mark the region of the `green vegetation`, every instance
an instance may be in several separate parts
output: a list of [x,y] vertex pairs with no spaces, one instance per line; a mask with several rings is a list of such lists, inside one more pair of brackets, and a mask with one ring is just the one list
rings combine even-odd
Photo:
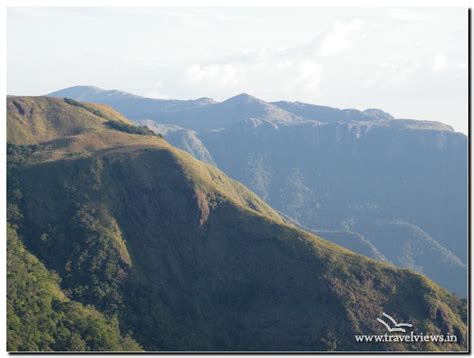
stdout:
[[113,129],[127,133],[131,134],[142,135],[148,135],[157,136],[161,138],[162,138],[162,134],[158,134],[151,130],[146,126],[137,126],[128,124],[123,122],[113,121],[109,121],[105,123],[107,124],[106,125]]
[[[47,251],[51,250],[58,254],[48,260],[49,265],[63,277],[63,287],[68,296],[85,303],[94,305],[100,310],[109,314],[116,313],[118,308],[122,303],[122,299],[119,286],[126,276],[130,263],[130,258],[121,238],[121,234],[116,224],[111,219],[101,215],[100,210],[84,204],[77,210],[66,226],[62,226],[60,221],[52,232],[48,231],[41,234],[39,242],[31,243],[33,247]],[[54,235],[59,231],[66,233],[68,240],[54,241]],[[44,256],[40,253],[40,259]]]
[[117,319],[110,320],[92,307],[86,307],[79,303],[70,300],[64,295],[59,287],[59,277],[49,271],[32,255],[25,249],[15,230],[9,225],[7,235],[8,243],[8,271],[7,282],[8,286],[7,315],[8,322],[7,339],[7,351],[53,351],[57,350],[76,351],[138,351],[142,348],[129,336],[121,336]]
[[16,145],[8,143],[7,146],[7,195],[8,199],[7,206],[7,221],[15,228],[17,228],[23,218],[21,213],[17,204],[20,202],[23,196],[19,187],[19,184],[15,174],[17,169],[26,163],[27,159],[38,149],[38,145]]
[[[133,135],[104,126],[103,119],[77,106],[53,99],[37,99],[61,108],[54,112],[44,106],[40,122],[46,124],[53,118],[58,121],[55,131],[46,133],[43,138],[55,136],[55,146],[50,145],[51,139],[33,141],[31,133],[10,133],[15,145],[9,149],[9,160],[13,165],[9,175],[20,195],[9,194],[9,204],[14,205],[18,217],[15,224],[24,244],[23,251],[44,276],[41,280],[25,275],[17,255],[9,255],[8,277],[9,311],[9,345],[10,349],[66,350],[89,349],[137,349],[131,338],[120,338],[120,332],[126,332],[146,350],[447,350],[466,350],[466,304],[418,274],[379,263],[352,253],[289,224],[264,202],[242,185],[228,178],[216,168],[196,160],[157,137]],[[459,344],[428,346],[404,343],[363,345],[354,343],[355,333],[381,333],[381,326],[375,319],[384,310],[428,333],[456,332]],[[16,121],[31,121],[29,99],[13,98],[24,108],[21,116],[16,106],[9,106],[8,127],[17,129]],[[71,123],[75,114],[84,116],[84,125],[74,134],[62,131],[60,122]],[[20,285],[29,285],[31,277],[34,282],[46,282],[56,291],[41,289],[44,293],[32,295]],[[32,307],[33,312],[23,313],[24,307]],[[83,320],[95,322],[92,329]],[[49,315],[46,320],[39,314],[44,311]],[[76,157],[69,155],[74,152],[83,153]],[[46,296],[38,304],[33,300]],[[38,313],[37,306],[47,307]],[[65,310],[74,305],[76,311]],[[111,320],[106,326],[103,319]]]
[[107,116],[98,109],[76,101],[72,99],[68,98],[64,98],[64,101],[69,104],[73,106],[78,106],[76,107],[82,108],[88,111],[97,116],[102,118],[107,119]]
[[38,149],[38,145],[18,145],[7,143],[7,148],[8,168],[12,168],[17,167],[25,163],[27,158],[31,155]]

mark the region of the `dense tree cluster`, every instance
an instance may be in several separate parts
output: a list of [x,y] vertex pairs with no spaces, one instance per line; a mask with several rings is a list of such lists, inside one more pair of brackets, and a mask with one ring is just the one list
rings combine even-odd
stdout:
[[132,134],[143,135],[150,135],[155,136],[162,137],[162,134],[158,134],[151,130],[146,126],[136,126],[128,124],[123,122],[115,121],[109,121],[105,124],[113,129],[124,132]]
[[48,271],[39,260],[28,252],[25,248],[13,227],[8,226],[8,293],[7,308],[8,330],[7,350],[12,351],[137,351],[142,349],[130,336],[123,337],[120,333],[119,325],[117,319],[109,319],[97,311],[91,306],[85,306],[77,302],[71,301],[61,292],[59,285],[59,277],[55,274]]

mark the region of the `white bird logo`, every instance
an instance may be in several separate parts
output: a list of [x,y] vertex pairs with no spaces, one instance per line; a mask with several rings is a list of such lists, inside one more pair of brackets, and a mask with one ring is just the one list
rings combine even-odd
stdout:
[[384,312],[383,313],[383,317],[385,317],[389,319],[393,324],[393,328],[386,322],[382,319],[377,317],[377,321],[383,324],[389,332],[401,332],[405,333],[406,332],[405,328],[401,328],[404,327],[412,327],[412,325],[408,323],[397,323],[394,318]]

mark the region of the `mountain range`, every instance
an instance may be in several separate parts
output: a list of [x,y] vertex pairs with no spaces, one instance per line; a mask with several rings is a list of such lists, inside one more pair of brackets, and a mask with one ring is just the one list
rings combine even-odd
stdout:
[[[213,165],[196,159],[146,128],[136,126],[110,107],[66,98],[12,96],[7,99],[8,185],[8,351],[62,350],[69,351],[268,351],[467,350],[467,303],[413,270],[395,268],[389,263],[364,257],[319,237],[271,207],[257,195]],[[295,129],[294,135],[308,135],[320,149],[324,139],[307,130],[322,127],[322,123],[299,117],[276,107],[242,95],[236,101],[258,107],[259,118],[236,117],[225,118],[224,126],[238,133],[256,135],[236,148],[232,147],[240,137],[228,142],[230,159],[240,149],[244,158],[257,143],[258,128]],[[387,331],[377,320],[385,311],[401,322],[410,322],[416,332],[457,335],[459,341],[447,344],[431,342],[356,342],[354,334],[383,334]],[[296,207],[316,190],[305,191],[294,157],[282,155],[288,147],[275,151],[283,174],[291,161],[292,184],[303,195],[288,203]],[[218,119],[210,118],[193,127],[217,165],[221,166],[225,155],[214,152],[219,143],[211,134],[222,132],[209,127]],[[411,224],[397,221],[373,221],[371,232],[384,234],[390,226],[415,233],[422,242],[433,240]],[[198,105],[186,110],[200,112],[202,107],[218,114],[224,113],[222,108],[237,107],[235,99],[227,103]],[[375,252],[379,243],[356,232],[329,235],[362,241]],[[277,177],[267,179],[259,168],[263,180],[256,185],[271,194]],[[282,138],[263,133],[258,137],[262,145]],[[325,198],[339,204],[335,192]],[[390,239],[404,233],[393,231],[387,235]],[[176,123],[189,123],[185,117],[176,118]],[[234,173],[244,173],[249,167],[241,166]],[[331,168],[315,165],[317,172]],[[342,132],[341,141],[352,139]],[[313,163],[320,159],[312,153]],[[388,261],[393,257],[381,252]],[[277,120],[270,114],[282,114]],[[303,211],[296,218],[303,221]],[[228,134],[220,141],[231,140]],[[355,220],[352,228],[362,224]]]
[[334,242],[358,253],[405,268],[409,268],[426,275],[442,286],[462,297],[467,295],[467,137],[442,123],[409,119],[398,119],[379,109],[356,110],[352,109],[339,109],[298,102],[267,102],[247,94],[241,94],[222,102],[205,98],[187,101],[149,99],[118,91],[108,91],[86,86],[77,86],[52,93],[48,96],[108,104],[135,122],[164,135],[171,144],[188,152],[196,158],[216,166],[231,177],[243,183],[289,220]]

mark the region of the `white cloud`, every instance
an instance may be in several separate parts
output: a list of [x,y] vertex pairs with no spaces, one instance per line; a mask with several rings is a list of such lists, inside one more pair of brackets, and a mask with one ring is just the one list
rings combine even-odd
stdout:
[[384,62],[376,66],[367,78],[365,89],[375,91],[390,88],[390,87],[402,85],[417,75],[417,71],[419,70],[419,64],[414,61],[406,61],[398,62]]
[[314,61],[306,60],[299,63],[298,66],[299,75],[296,80],[303,85],[305,90],[310,91],[315,91],[319,89],[321,80],[322,72],[322,65]]
[[241,92],[248,92],[259,97],[269,100],[285,98],[308,98],[309,94],[313,96],[319,92],[323,69],[322,65],[318,62],[313,60],[293,58],[279,59],[274,57],[275,52],[269,51],[266,57],[256,57],[254,63],[249,59],[231,63],[194,64],[186,68],[183,75],[179,81],[191,90],[202,91],[203,87],[212,89],[220,92],[223,99]]
[[429,17],[425,14],[427,13],[419,10],[403,8],[390,8],[392,9],[387,9],[387,15],[396,20],[407,21],[429,21]]
[[232,64],[214,64],[206,65],[194,64],[186,68],[186,73],[189,79],[194,82],[218,82],[215,84],[226,85],[233,85],[239,82],[239,74],[241,75],[246,69],[241,66]]
[[[105,88],[115,88],[152,97],[186,98],[211,97],[221,101],[240,92],[247,92],[266,100],[288,99],[346,108],[378,107],[399,116],[449,121],[457,129],[466,130],[467,62],[467,20],[465,8],[400,9],[373,8],[122,8],[8,9],[8,56],[8,93],[38,95],[80,83],[90,83]],[[79,46],[69,39],[79,37],[89,39],[84,46]]]
[[364,23],[359,19],[355,19],[350,22],[346,23],[338,21],[334,24],[332,31],[329,32],[323,40],[321,46],[320,51],[321,55],[325,56],[329,56],[339,54],[350,48],[354,45],[355,35],[359,33],[362,28]]
[[167,99],[170,97],[165,93],[163,91],[163,86],[164,88],[163,82],[159,81],[153,85],[147,90],[139,94],[145,97],[154,98]]
[[448,66],[448,62],[447,57],[446,55],[441,53],[442,54],[436,54],[433,59],[432,70],[435,71],[441,71],[445,70]]

